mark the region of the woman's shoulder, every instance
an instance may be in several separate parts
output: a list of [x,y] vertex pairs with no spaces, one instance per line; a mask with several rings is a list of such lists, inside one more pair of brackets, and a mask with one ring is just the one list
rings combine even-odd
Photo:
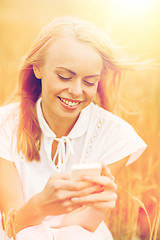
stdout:
[[0,106],[0,115],[7,114],[9,115],[10,114],[15,111],[19,109],[20,105],[20,103],[18,102],[14,102],[12,103],[8,103],[10,104]]
[[17,122],[19,118],[20,109],[20,105],[19,102],[14,102],[16,103],[11,103],[0,107],[0,124],[8,123],[13,122]]
[[127,122],[120,117],[105,109],[104,109],[101,107],[93,103],[91,104],[92,118],[95,119],[97,121],[101,121],[106,126],[114,127],[131,128],[132,130],[132,126]]

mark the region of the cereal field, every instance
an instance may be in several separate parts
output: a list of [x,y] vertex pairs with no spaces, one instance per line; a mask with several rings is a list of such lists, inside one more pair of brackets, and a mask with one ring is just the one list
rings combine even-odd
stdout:
[[128,8],[124,6],[125,1],[115,0],[91,0],[87,1],[61,0],[30,0],[26,1],[22,0],[0,0],[0,104],[3,104],[11,95],[17,83],[18,73],[18,68],[22,58],[24,56],[40,29],[51,20],[57,16],[68,15],[77,16],[92,22],[98,26],[109,35],[118,44],[125,46],[125,50],[127,54],[140,60],[153,59],[157,66],[155,69],[144,69],[134,72],[126,73],[116,97],[118,104],[111,106],[111,111],[115,111],[133,126],[148,145],[147,149],[137,161],[121,171],[117,177],[117,181],[119,188],[117,205],[109,219],[106,220],[114,236],[115,240],[136,240],[145,239],[156,240],[160,239],[160,152],[159,148],[160,144],[160,133],[159,129],[160,119],[160,72],[158,68],[158,63],[160,63],[160,30],[159,25],[160,19],[159,15],[160,7],[160,3],[155,0],[146,1],[143,7],[135,11],[134,6],[127,4]]

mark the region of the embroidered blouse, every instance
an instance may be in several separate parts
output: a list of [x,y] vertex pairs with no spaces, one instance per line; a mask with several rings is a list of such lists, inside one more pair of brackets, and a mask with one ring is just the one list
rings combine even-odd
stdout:
[[[116,162],[130,155],[127,165],[135,161],[142,153],[145,150],[146,146],[145,142],[140,138],[132,127],[125,121],[111,113],[92,103],[82,110],[78,119],[74,126],[68,135],[60,138],[57,138],[55,134],[44,119],[41,107],[41,98],[36,102],[36,107],[38,119],[42,131],[42,135],[40,151],[40,161],[27,161],[22,153],[18,154],[16,146],[17,141],[16,137],[20,111],[18,103],[13,103],[0,108],[0,157],[12,162],[14,162],[20,177],[26,202],[34,195],[42,190],[51,175],[55,172],[65,172],[70,173],[72,165],[78,163],[85,163],[98,162],[108,164]],[[57,216],[47,217],[44,221],[47,226],[58,227],[62,221],[63,215]],[[54,159],[51,158],[52,145],[53,141],[57,141],[58,143]],[[55,166],[55,160],[58,156],[58,164]],[[101,240],[102,238],[96,238]]]

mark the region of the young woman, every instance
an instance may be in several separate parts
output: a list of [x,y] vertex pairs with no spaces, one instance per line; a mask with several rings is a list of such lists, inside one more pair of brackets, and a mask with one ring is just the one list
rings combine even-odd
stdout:
[[[13,103],[0,108],[0,185],[1,235],[5,235],[5,231],[9,237],[20,239],[59,240],[70,240],[76,239],[93,240],[113,239],[104,221],[107,217],[110,211],[115,206],[117,195],[116,196],[117,187],[113,176],[123,167],[137,159],[144,150],[146,145],[129,124],[123,120],[93,103],[98,95],[99,103],[104,106],[105,101],[105,83],[110,74],[115,75],[126,69],[130,68],[129,64],[124,64],[116,57],[113,45],[97,28],[86,22],[69,17],[63,17],[54,20],[47,26],[41,32],[21,66],[19,77],[20,103]],[[102,167],[101,176],[94,176],[86,175],[78,180],[71,179],[71,167],[77,163],[96,163],[101,163]]]

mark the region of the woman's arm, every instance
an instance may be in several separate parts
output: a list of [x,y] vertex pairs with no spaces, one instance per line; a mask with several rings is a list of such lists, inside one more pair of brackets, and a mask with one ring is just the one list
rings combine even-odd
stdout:
[[19,176],[15,166],[12,162],[0,158],[0,202],[0,209],[1,211],[6,213],[14,206],[15,209],[22,207],[24,204],[24,198],[21,184]]
[[[93,184],[85,182],[74,182],[70,181],[66,175],[62,174],[55,174],[51,176],[46,185],[44,189],[39,193],[34,196],[25,204],[20,178],[14,163],[8,161],[4,159],[0,158],[0,208],[1,212],[7,215],[11,208],[16,210],[15,229],[16,233],[24,228],[35,225],[40,224],[46,216],[51,215],[59,215],[73,211],[79,208],[83,205],[78,203],[73,203],[70,199],[74,197],[78,197],[87,195],[92,193],[98,190],[98,186],[94,186]],[[11,230],[8,234],[11,238],[12,235]]]
[[[15,209],[17,214],[16,215],[16,222],[15,226],[16,228],[16,232],[17,232],[26,227],[40,223],[42,220],[39,216],[39,210],[37,205],[36,198],[31,199],[27,204],[25,204],[24,199],[22,187],[19,175],[15,166],[14,163],[11,162],[4,159],[0,158],[0,208],[1,212],[5,214],[6,217],[8,213],[9,213],[11,209]],[[12,235],[10,231],[9,232],[9,236],[11,236]]]
[[107,166],[110,170],[113,176],[116,177],[116,176],[126,165],[128,161],[129,157],[128,156],[114,163],[107,165]]

